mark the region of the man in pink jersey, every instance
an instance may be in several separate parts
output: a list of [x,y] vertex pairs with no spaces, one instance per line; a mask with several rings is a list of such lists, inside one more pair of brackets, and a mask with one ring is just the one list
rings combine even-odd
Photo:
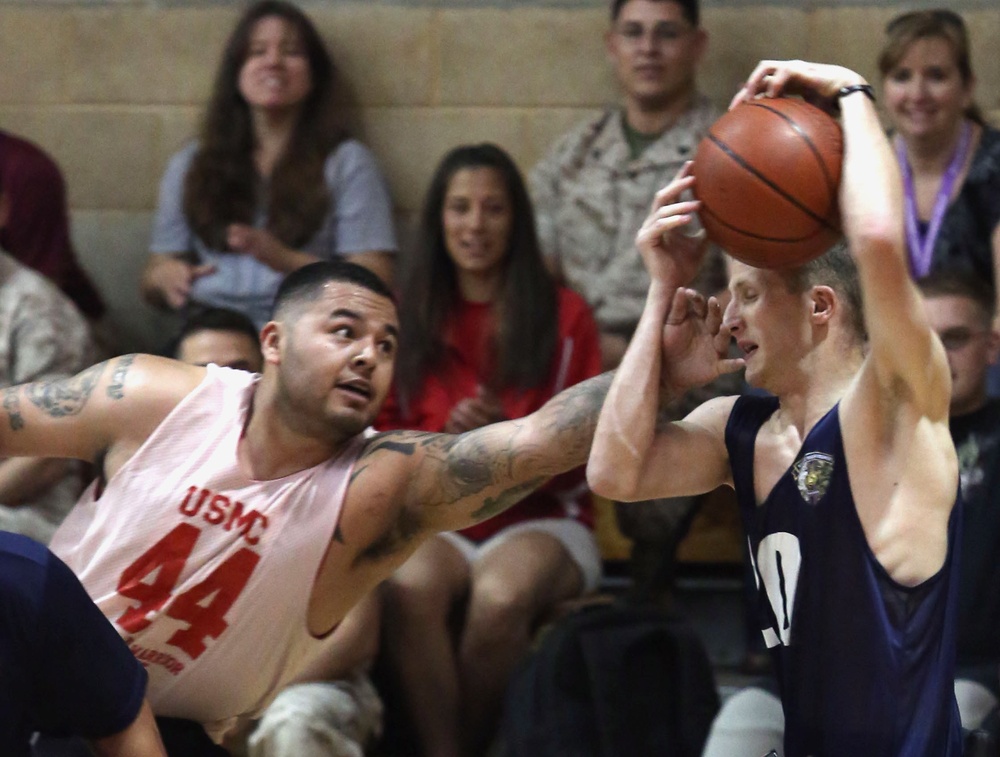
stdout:
[[[323,262],[290,273],[277,294],[273,318],[260,332],[265,365],[261,376],[216,367],[196,367],[161,358],[129,355],[92,367],[73,378],[9,388],[2,396],[7,422],[0,433],[2,454],[72,457],[95,462],[101,473],[56,535],[52,548],[76,571],[92,597],[150,672],[149,696],[156,714],[201,723],[217,742],[240,716],[256,712],[319,653],[323,640],[358,601],[405,560],[430,534],[469,526],[508,508],[551,476],[584,464],[609,377],[598,377],[568,389],[530,416],[457,435],[401,431],[363,435],[389,390],[399,327],[391,292],[367,270],[344,262]],[[163,738],[171,751],[169,728]]]

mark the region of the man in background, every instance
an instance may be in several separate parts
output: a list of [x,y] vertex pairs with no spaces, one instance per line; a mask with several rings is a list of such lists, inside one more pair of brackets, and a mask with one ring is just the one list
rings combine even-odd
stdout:
[[996,709],[1000,700],[1000,636],[995,632],[1000,625],[1000,400],[988,397],[988,371],[1000,353],[1000,336],[991,329],[993,294],[983,282],[962,273],[935,273],[918,282],[925,299],[925,310],[931,326],[944,344],[952,379],[952,390],[949,417],[950,432],[958,454],[964,508],[960,552],[961,576],[960,581],[955,692],[964,729],[972,730],[985,726],[996,735]]
[[220,308],[208,308],[193,313],[183,324],[177,336],[167,351],[167,355],[189,364],[204,366],[212,362],[220,366],[260,373],[262,366],[262,358],[257,330],[251,320],[241,312]]
[[[49,279],[19,262],[0,245],[0,389],[32,381],[68,378],[92,364],[96,354],[90,327],[73,302]],[[24,457],[0,458],[0,530],[23,534],[46,545],[82,491],[83,465],[77,461]],[[0,239],[4,239],[14,202],[13,194],[0,182]]]
[[[586,298],[600,327],[602,358],[605,370],[617,366],[641,314],[649,281],[634,241],[657,190],[666,185],[686,161],[692,158],[699,142],[719,113],[696,88],[696,71],[707,46],[707,34],[700,26],[699,0],[614,0],[611,5],[611,26],[605,37],[606,51],[623,94],[623,102],[579,124],[559,140],[531,172],[530,181],[542,248],[557,277]],[[720,266],[711,292],[723,288],[725,278]]]
[[[561,137],[531,173],[530,186],[543,253],[560,282],[580,293],[592,309],[599,328],[603,369],[616,368],[638,323],[650,281],[635,245],[636,235],[651,206],[655,193],[670,181],[686,161],[692,159],[699,142],[720,113],[697,88],[696,74],[709,40],[701,25],[699,0],[611,0],[611,25],[605,36],[605,48],[622,93],[622,102],[583,122]],[[675,553],[701,500],[690,496],[639,503],[615,503],[618,528],[632,541],[631,572],[635,584],[651,586],[655,593],[669,592],[673,584]],[[737,393],[742,385],[736,376],[728,376],[690,392],[670,409],[668,420],[682,417],[698,405],[716,395]],[[707,296],[725,289],[725,272],[721,254],[713,248],[694,281],[687,283]]]

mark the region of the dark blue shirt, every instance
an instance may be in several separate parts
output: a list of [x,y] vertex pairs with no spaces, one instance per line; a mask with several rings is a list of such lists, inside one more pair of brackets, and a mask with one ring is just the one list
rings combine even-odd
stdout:
[[29,754],[29,737],[35,731],[58,736],[76,735],[93,739],[110,736],[126,728],[138,715],[145,693],[147,674],[65,564],[43,546],[23,536],[0,532],[0,753],[14,757]]
[[758,430],[779,406],[774,397],[743,396],[737,400],[726,428],[726,440],[740,510],[748,536],[758,586],[757,603],[765,639],[773,654],[785,717],[785,756],[799,757],[961,757],[961,731],[953,688],[955,657],[955,627],[958,572],[955,559],[960,507],[957,503],[949,524],[949,551],[941,571],[915,588],[905,587],[892,580],[870,550],[858,515],[849,482],[837,406],[830,410],[808,434],[797,457],[760,506],[755,502],[753,470],[754,446]]
[[959,665],[991,665],[994,669],[992,689],[997,689],[995,670],[1000,661],[1000,400],[992,400],[976,412],[950,419],[950,428],[959,458],[964,509],[961,548],[961,577],[959,597],[957,650]]

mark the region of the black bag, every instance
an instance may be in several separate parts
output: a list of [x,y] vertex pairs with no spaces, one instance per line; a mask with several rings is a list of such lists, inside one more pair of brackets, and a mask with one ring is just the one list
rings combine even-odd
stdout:
[[699,757],[720,704],[711,666],[701,639],[685,621],[659,607],[616,603],[586,607],[556,622],[512,678],[507,691],[502,729],[504,757]]

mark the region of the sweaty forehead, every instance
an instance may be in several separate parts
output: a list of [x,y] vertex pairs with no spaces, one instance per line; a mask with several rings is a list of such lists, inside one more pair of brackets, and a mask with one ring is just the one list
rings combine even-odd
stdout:
[[732,258],[727,257],[727,261],[726,265],[727,269],[729,286],[731,289],[741,285],[746,285],[752,283],[756,283],[757,276],[761,273],[760,269],[754,268]]
[[310,310],[324,316],[343,310],[348,310],[364,318],[395,326],[399,324],[395,305],[390,299],[354,282],[331,281],[324,284],[320,296],[308,306]]

